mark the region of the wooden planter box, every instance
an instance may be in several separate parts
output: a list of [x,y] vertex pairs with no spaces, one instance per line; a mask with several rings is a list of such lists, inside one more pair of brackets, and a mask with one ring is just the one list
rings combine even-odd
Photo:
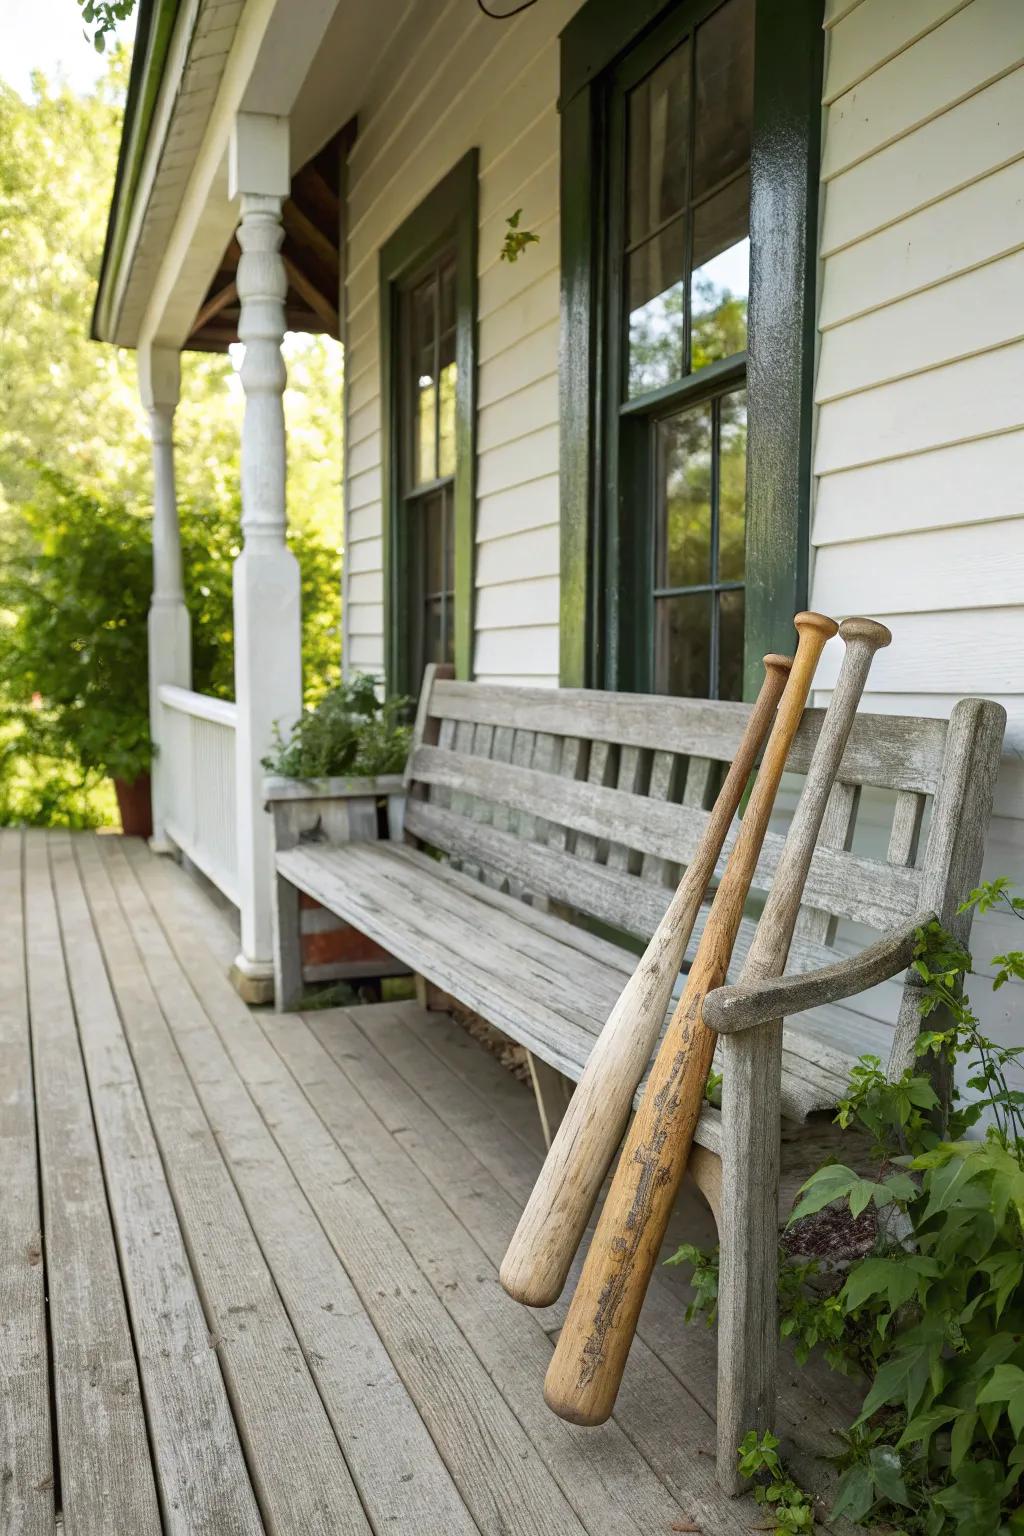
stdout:
[[[405,801],[404,783],[400,774],[373,778],[329,778],[303,781],[276,776],[266,777],[263,788],[266,806],[273,816],[275,853],[301,844],[341,844],[354,841],[401,840]],[[357,980],[410,973],[409,967],[312,898],[277,879],[276,900],[293,903],[298,942],[295,964],[302,973],[291,990],[301,990],[301,984],[329,980]]]

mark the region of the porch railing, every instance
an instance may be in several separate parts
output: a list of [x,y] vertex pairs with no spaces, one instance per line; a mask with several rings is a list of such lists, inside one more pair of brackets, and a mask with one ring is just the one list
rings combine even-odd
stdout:
[[236,704],[168,684],[159,686],[162,721],[160,736],[160,775],[165,806],[167,835],[235,905],[239,904],[236,793]]

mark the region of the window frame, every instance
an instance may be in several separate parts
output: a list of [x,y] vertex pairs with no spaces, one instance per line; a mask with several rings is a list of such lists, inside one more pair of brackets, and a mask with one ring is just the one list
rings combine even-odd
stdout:
[[402,295],[442,252],[450,249],[455,259],[456,334],[455,469],[453,480],[454,576],[454,648],[456,677],[469,679],[472,674],[475,529],[478,152],[474,147],[454,166],[385,242],[379,253],[379,273],[382,463],[382,530],[384,589],[384,654],[387,694],[417,696],[423,679],[412,675],[410,647],[410,594],[413,548],[405,523],[406,485],[402,433],[411,430],[398,351],[407,345],[402,323]]
[[[561,33],[562,248],[561,499],[561,684],[629,689],[647,683],[653,607],[637,613],[635,599],[650,568],[653,551],[621,536],[629,508],[651,493],[645,454],[630,450],[630,431],[618,432],[631,415],[610,397],[611,368],[619,368],[620,296],[610,280],[607,233],[611,209],[611,75],[629,50],[660,29],[689,31],[717,9],[722,0],[637,0],[628,8],[613,0],[588,0]],[[792,648],[792,616],[807,602],[813,377],[823,0],[756,0],[750,226],[751,240],[748,344],[745,369],[748,407],[747,560],[744,697],[753,697],[759,686],[763,653]],[[743,363],[730,358],[686,377],[695,398],[716,392],[733,376],[742,377]],[[636,405],[646,412],[656,396],[646,395]],[[676,400],[678,385],[665,392]]]

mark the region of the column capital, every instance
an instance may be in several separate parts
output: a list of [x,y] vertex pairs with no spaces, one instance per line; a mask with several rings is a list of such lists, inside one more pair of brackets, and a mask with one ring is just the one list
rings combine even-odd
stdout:
[[231,135],[229,155],[229,197],[233,199],[248,193],[286,198],[290,191],[290,143],[288,118],[257,113],[241,112],[236,115]]
[[180,396],[180,353],[177,349],[143,342],[139,347],[137,354],[138,380],[139,393],[143,406],[151,413],[158,410],[172,417]]

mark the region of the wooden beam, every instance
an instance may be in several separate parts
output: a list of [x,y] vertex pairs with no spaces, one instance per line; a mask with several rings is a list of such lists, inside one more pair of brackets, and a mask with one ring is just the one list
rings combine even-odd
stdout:
[[190,333],[190,337],[194,335],[221,312],[226,306],[237,300],[237,282],[233,279],[207,300],[196,316]]
[[337,273],[339,266],[339,254],[336,242],[326,235],[301,207],[291,197],[284,205],[282,212],[282,221],[288,234],[293,236],[301,244],[308,245],[318,258],[324,261],[330,271]]
[[283,258],[285,270],[290,284],[309,307],[323,322],[333,336],[339,336],[339,318],[337,309],[295,262],[286,254]]

